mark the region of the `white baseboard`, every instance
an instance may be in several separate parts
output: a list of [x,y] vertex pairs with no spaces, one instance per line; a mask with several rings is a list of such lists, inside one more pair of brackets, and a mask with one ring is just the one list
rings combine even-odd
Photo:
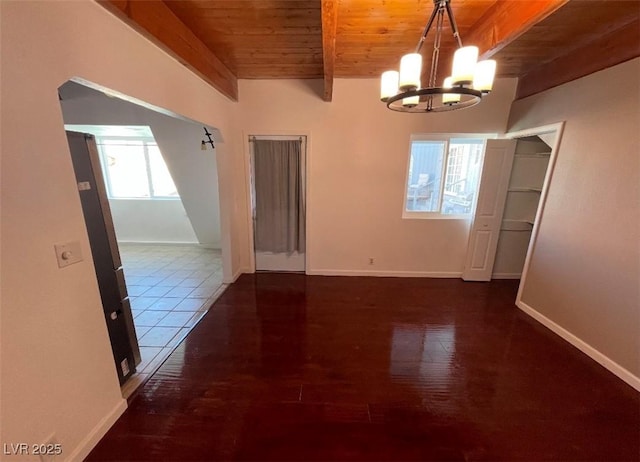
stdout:
[[65,460],[72,462],[84,460],[112,426],[127,408],[127,401],[123,398],[114,408],[111,412],[104,417],[79,444]]
[[246,267],[243,267],[239,269],[228,279],[223,279],[223,283],[228,284],[234,283],[240,276],[241,275],[245,273],[251,273],[250,269]]
[[118,244],[131,245],[144,245],[155,246],[153,245],[162,246],[169,246],[173,245],[188,246],[201,247],[210,248],[202,245],[197,242],[183,241],[137,241],[121,240],[117,240]]
[[492,279],[520,279],[522,274],[520,273],[496,273],[492,274]]
[[640,391],[640,377],[635,376],[629,371],[567,330],[534,309],[522,301],[517,301],[516,305],[523,311],[552,331],[607,369],[635,389]]
[[460,278],[463,274],[460,272],[435,272],[413,271],[389,271],[367,270],[343,270],[321,269],[313,269],[306,272],[309,275],[334,276],[359,276],[382,277],[411,277],[434,278]]

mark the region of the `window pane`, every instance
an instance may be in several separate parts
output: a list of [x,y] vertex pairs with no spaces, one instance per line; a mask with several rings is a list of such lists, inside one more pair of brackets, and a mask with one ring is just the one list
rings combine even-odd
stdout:
[[102,139],[100,143],[108,178],[107,180],[111,197],[129,198],[144,197],[150,196],[143,145],[142,141],[128,140],[106,140]]
[[148,144],[148,151],[152,183],[153,191],[153,196],[168,197],[179,197],[177,190],[165,162],[157,145],[152,144]]
[[444,152],[446,143],[443,141],[413,141],[411,145],[411,150],[406,207],[406,211],[418,211],[435,212],[439,211],[439,194],[441,182],[441,175],[444,156]]
[[449,152],[445,177],[442,211],[443,214],[467,214],[471,213],[478,187],[482,153],[483,149],[483,140],[477,139],[450,139]]

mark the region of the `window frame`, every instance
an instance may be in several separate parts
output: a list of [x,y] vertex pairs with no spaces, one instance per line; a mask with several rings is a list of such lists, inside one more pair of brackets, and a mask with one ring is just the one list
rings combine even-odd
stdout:
[[[119,136],[102,136],[94,135],[98,149],[100,162],[102,168],[108,199],[113,200],[170,200],[181,200],[180,195],[174,196],[169,196],[157,195],[154,193],[153,180],[148,146],[153,145],[159,148],[157,141],[152,137],[139,136],[137,137],[129,136],[125,137]],[[121,141],[125,144],[132,141],[142,142],[145,165],[146,177],[150,195],[147,197],[139,197],[133,196],[127,197],[113,196],[112,189],[111,180],[106,157],[107,157],[103,150],[103,140],[110,140]]]
[[[402,219],[419,219],[472,220],[475,215],[477,203],[478,195],[476,190],[471,208],[471,212],[467,214],[446,214],[442,213],[442,205],[446,182],[446,174],[450,151],[450,145],[451,139],[479,139],[483,140],[482,152],[480,162],[480,170],[478,173],[478,190],[479,190],[482,173],[487,142],[488,140],[497,138],[497,133],[425,133],[421,134],[412,134],[410,138],[403,189],[403,200]],[[439,211],[419,211],[407,210],[408,196],[407,192],[409,187],[412,152],[413,141],[422,141],[445,142],[444,155],[440,175],[440,188],[438,195]]]

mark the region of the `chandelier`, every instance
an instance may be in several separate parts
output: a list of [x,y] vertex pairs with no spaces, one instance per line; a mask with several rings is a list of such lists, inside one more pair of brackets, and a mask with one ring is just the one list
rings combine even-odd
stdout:
[[[474,46],[464,47],[454,19],[449,0],[434,0],[434,8],[414,53],[403,56],[400,63],[400,71],[385,71],[381,77],[381,100],[393,111],[416,113],[442,112],[470,107],[479,103],[484,95],[491,91],[497,63],[493,60],[478,61],[478,48]],[[436,86],[438,63],[445,11],[446,12],[454,37],[457,41],[458,47],[454,55],[451,75],[444,79],[442,86]],[[428,83],[427,87],[421,87],[422,56],[420,51],[435,20],[435,35]]]

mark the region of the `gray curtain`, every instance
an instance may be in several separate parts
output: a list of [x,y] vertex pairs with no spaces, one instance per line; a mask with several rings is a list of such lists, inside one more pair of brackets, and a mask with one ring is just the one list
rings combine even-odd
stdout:
[[282,253],[305,252],[305,212],[301,166],[301,140],[260,140],[254,139],[254,177],[255,199],[255,250],[260,251]]

